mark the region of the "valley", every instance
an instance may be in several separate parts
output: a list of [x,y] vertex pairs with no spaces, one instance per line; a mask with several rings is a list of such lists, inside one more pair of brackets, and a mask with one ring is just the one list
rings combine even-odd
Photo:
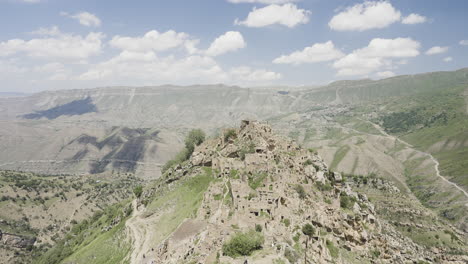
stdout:
[[[34,237],[37,241],[30,250],[2,247],[1,254],[19,262],[32,259],[38,263],[106,263],[105,259],[112,259],[113,263],[140,263],[151,255],[177,259],[181,256],[170,253],[171,244],[164,253],[160,247],[169,240],[184,247],[203,238],[198,236],[203,229],[218,233],[217,239],[227,240],[226,232],[245,230],[255,225],[244,219],[244,213],[232,209],[232,179],[216,170],[207,162],[197,166],[184,164],[172,171],[161,171],[165,164],[184,148],[184,138],[191,129],[199,128],[206,132],[209,141],[225,135],[226,129],[238,126],[241,120],[263,120],[278,134],[291,139],[301,147],[323,158],[324,171],[336,172],[343,176],[343,184],[367,196],[375,207],[375,215],[380,221],[379,227],[422,250],[437,250],[459,256],[465,251],[468,235],[468,155],[468,126],[467,119],[468,69],[395,77],[383,80],[342,81],[319,87],[261,89],[218,85],[206,86],[114,87],[46,92],[20,97],[0,98],[0,161],[2,192],[2,232]],[[313,254],[327,261],[339,260],[348,263],[365,263],[373,253],[367,252],[352,256],[341,239],[324,236]],[[305,252],[303,247],[292,245],[294,253],[284,243],[279,252],[265,251],[253,257],[259,261],[281,263],[286,255]],[[312,200],[321,199],[339,207],[339,197],[317,188],[314,184],[304,185]],[[34,190],[23,187],[22,182],[51,187]],[[136,199],[133,190],[136,185],[145,186],[142,196]],[[284,228],[285,243],[298,229]],[[23,216],[28,218],[29,226],[14,228]],[[209,148],[222,156],[227,145]],[[243,261],[221,255],[219,260],[234,263]],[[77,227],[93,218],[101,219],[82,229]],[[214,250],[205,260],[217,263],[217,255]],[[201,217],[201,212],[209,206],[211,212],[208,218]],[[306,221],[301,218],[293,221],[300,226]],[[63,244],[71,234],[74,242]],[[199,231],[195,234],[185,231],[192,228]],[[340,185],[332,188],[345,192]],[[404,220],[409,213],[412,223]],[[261,178],[259,183],[273,181]],[[294,189],[284,191],[292,196]],[[293,155],[285,151],[279,156]],[[429,258],[437,259],[437,253]],[[12,220],[8,215],[18,216]]]

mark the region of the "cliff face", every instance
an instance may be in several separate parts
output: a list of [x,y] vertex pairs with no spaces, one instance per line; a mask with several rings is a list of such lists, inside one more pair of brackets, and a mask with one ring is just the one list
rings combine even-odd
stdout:
[[[201,167],[210,167],[215,178],[204,195],[202,203],[194,218],[185,221],[166,239],[147,253],[145,259],[149,263],[246,263],[299,263],[393,263],[405,263],[422,260],[440,263],[462,263],[468,259],[462,256],[449,255],[439,251],[429,251],[414,243],[377,217],[373,205],[366,196],[353,191],[340,174],[329,171],[328,167],[314,151],[302,149],[292,141],[275,135],[267,124],[251,121],[243,121],[239,130],[225,130],[220,138],[209,140],[196,148],[188,164],[175,167],[163,176],[169,182],[185,177],[189,177]],[[253,239],[253,234],[262,238],[261,246],[250,256],[238,256],[234,258],[228,251],[228,244],[237,233],[245,233]]]

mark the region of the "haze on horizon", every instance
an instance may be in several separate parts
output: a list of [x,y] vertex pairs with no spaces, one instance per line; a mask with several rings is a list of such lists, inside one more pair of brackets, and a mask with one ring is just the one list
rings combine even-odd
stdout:
[[468,57],[468,37],[466,33],[468,2],[461,0],[447,2],[438,0],[351,1],[343,0],[324,1],[300,0],[210,0],[202,2],[176,0],[170,1],[141,1],[137,4],[125,1],[82,1],[76,2],[52,0],[1,0],[0,5],[0,23],[5,25],[0,36],[0,92],[35,92],[46,90],[111,86],[133,86],[169,84],[182,85],[223,83],[229,85],[251,86],[282,85],[296,86],[325,84],[335,80],[370,78],[379,79],[397,75],[464,68]]

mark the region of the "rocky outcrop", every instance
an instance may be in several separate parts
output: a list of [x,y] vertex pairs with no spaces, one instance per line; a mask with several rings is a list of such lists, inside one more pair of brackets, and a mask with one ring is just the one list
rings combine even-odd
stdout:
[[[323,161],[317,154],[301,148],[294,142],[274,134],[268,124],[251,121],[243,121],[239,130],[225,130],[220,138],[209,140],[196,148],[188,164],[180,165],[164,174],[167,184],[183,177],[190,177],[192,171],[201,166],[210,167],[216,180],[209,187],[193,222],[199,223],[197,231],[181,238],[175,234],[184,232],[178,229],[149,255],[155,263],[244,263],[245,258],[232,258],[223,254],[222,246],[237,232],[255,229],[263,235],[265,240],[261,256],[248,257],[248,263],[271,263],[275,260],[292,263],[413,263],[419,261],[442,263],[462,263],[465,259],[461,256],[448,257],[443,254],[428,250],[416,244],[395,230],[393,226],[378,218],[373,205],[366,196],[355,192],[339,173],[331,172]],[[313,232],[306,235],[300,230],[308,224],[312,225]],[[384,188],[394,191],[389,185]]]
[[0,241],[2,245],[18,248],[27,248],[33,246],[36,240],[36,238],[13,234],[7,233],[5,233],[0,230]]

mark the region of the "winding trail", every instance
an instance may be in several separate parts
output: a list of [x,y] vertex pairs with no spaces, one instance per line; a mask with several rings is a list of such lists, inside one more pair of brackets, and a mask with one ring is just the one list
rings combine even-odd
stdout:
[[[440,174],[439,166],[440,166],[439,162],[435,159],[433,155],[427,152],[421,151],[416,149],[410,144],[404,141],[397,137],[390,135],[386,132],[378,125],[370,121],[366,120],[360,119],[361,120],[369,123],[374,126],[377,130],[384,135],[393,139],[401,143],[419,153],[430,158],[434,163],[435,171],[436,171],[436,175],[442,179],[442,180],[458,189],[460,191],[464,194],[467,199],[468,197],[468,192],[466,191],[455,183],[450,181],[446,178]],[[466,205],[468,208],[468,202]]]
[[[154,259],[151,259],[149,255],[146,258],[145,254],[151,250],[149,247],[152,237],[152,230],[155,226],[151,226],[152,220],[152,216],[145,218],[141,217],[144,210],[138,211],[137,200],[134,200],[132,203],[133,210],[131,218],[126,221],[126,227],[128,231],[128,236],[130,237],[132,246],[132,251],[130,257],[130,263],[147,264],[153,263]],[[157,218],[157,216],[154,217]]]

